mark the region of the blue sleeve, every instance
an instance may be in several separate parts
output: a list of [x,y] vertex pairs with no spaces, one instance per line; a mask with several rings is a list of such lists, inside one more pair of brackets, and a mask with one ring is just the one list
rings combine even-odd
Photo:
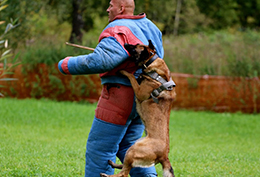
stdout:
[[164,52],[163,43],[162,34],[159,30],[159,34],[160,42],[162,46],[160,46],[160,50],[161,48],[159,55],[159,57],[163,59],[164,57]]
[[83,55],[74,57],[70,57],[67,62],[66,59],[61,60],[58,65],[59,70],[64,74],[80,75],[81,74],[92,74],[103,73],[109,71],[113,69],[122,63],[128,58],[128,54],[120,43],[118,43],[116,39],[112,37],[108,37],[103,39],[102,39],[95,49],[96,50],[92,53],[87,55]]

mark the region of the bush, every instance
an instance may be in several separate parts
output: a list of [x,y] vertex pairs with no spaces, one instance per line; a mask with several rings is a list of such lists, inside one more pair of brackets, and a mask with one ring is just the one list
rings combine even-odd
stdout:
[[[60,60],[68,56],[73,56],[89,54],[91,52],[90,51],[73,47],[66,45],[64,39],[59,36],[55,35],[54,36],[50,35],[40,37],[42,38],[37,38],[37,41],[34,42],[30,45],[24,48],[19,50],[23,53],[20,57],[20,58],[23,62],[23,64],[29,65],[32,67],[40,63],[45,63],[43,64],[52,65],[57,64]],[[82,46],[88,46],[94,48],[98,43],[99,32],[98,34],[97,31],[98,30],[94,30],[89,33],[84,34],[83,42]]]
[[[221,31],[217,31],[209,34],[203,33],[193,34],[176,37],[172,36],[164,36],[164,44],[165,54],[164,58],[171,71],[177,73],[185,73],[199,75],[206,75],[204,74],[213,75],[236,76],[252,77],[260,76],[260,61],[257,56],[260,56],[259,46],[260,48],[260,33],[253,31],[237,32]],[[49,41],[39,40],[42,43],[37,43],[24,49],[23,54],[20,58],[22,58],[23,63],[30,65],[32,67],[39,63],[44,63],[48,65],[53,65],[67,56],[73,56],[91,53],[89,51],[68,46],[58,40]],[[98,41],[97,41],[99,33],[98,34],[97,30],[84,34],[83,45],[93,47],[97,45]]]
[[218,31],[211,34],[207,34],[201,33],[193,35],[187,35],[174,38],[171,36],[164,37],[165,59],[169,65],[172,72],[178,72],[199,75],[206,75],[204,74],[213,75],[238,76],[251,77],[260,76],[260,61],[259,59],[260,53],[259,49],[260,45],[260,34],[254,31],[238,32]]
[[42,63],[48,65],[53,65],[57,63],[62,59],[68,56],[82,55],[85,54],[89,53],[89,52],[83,49],[74,48],[69,46],[66,46],[62,44],[57,46],[57,45],[50,43],[47,43],[43,44],[37,44],[26,48],[23,55],[21,57],[23,64],[34,66],[40,63]]
[[[20,24],[16,24],[17,22],[17,20],[11,20],[11,22],[7,24],[7,25],[4,31],[0,33],[2,34],[0,37],[0,81],[7,81],[16,80],[13,78],[9,78],[4,75],[12,74],[13,73],[8,71],[20,63],[16,63],[17,57],[16,55],[11,62],[10,59],[11,58],[14,56],[11,53],[11,49],[9,49],[8,42],[9,42],[6,38],[6,36],[10,30],[11,30]],[[7,7],[8,5],[4,4],[6,3],[6,0],[4,0],[0,2],[0,11],[1,11]],[[5,21],[0,21],[0,25],[5,24]],[[5,96],[1,93],[0,91],[0,96]],[[3,87],[0,82],[0,87],[0,88]]]

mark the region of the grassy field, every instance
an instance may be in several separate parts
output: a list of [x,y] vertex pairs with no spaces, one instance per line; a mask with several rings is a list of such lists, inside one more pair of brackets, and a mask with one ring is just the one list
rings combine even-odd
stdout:
[[[0,99],[0,176],[84,176],[85,154],[85,147],[87,138],[91,125],[94,114],[95,104],[82,104],[67,102],[55,102],[47,100],[28,100]],[[260,115],[254,115],[222,113],[181,111],[173,111],[171,115],[170,128],[170,160],[174,168],[176,177],[221,176],[238,176],[253,177],[260,176]],[[162,176],[161,169],[161,165],[156,166],[160,177]]]

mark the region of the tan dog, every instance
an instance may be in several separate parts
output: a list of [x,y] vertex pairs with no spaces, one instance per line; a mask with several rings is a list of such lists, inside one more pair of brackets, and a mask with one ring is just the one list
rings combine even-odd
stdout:
[[169,149],[169,119],[173,101],[175,97],[175,84],[171,79],[170,72],[165,62],[157,56],[153,44],[149,40],[149,46],[143,45],[133,45],[125,44],[125,48],[129,51],[132,59],[134,59],[139,66],[144,66],[142,75],[138,79],[139,83],[133,75],[125,71],[121,71],[119,72],[129,78],[136,96],[137,110],[145,126],[147,134],[145,138],[141,139],[128,149],[127,153],[126,153],[123,165],[114,164],[111,160],[109,163],[113,168],[118,168],[123,167],[119,174],[113,175],[100,174],[101,177],[127,177],[132,167],[149,167],[158,163],[162,164],[164,177],[174,177],[174,173],[168,157]]

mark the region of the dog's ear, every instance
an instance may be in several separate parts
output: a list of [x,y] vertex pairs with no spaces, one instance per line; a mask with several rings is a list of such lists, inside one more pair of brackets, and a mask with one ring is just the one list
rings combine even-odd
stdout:
[[149,44],[150,45],[148,45],[150,49],[155,50],[155,48],[151,40],[148,40]]

